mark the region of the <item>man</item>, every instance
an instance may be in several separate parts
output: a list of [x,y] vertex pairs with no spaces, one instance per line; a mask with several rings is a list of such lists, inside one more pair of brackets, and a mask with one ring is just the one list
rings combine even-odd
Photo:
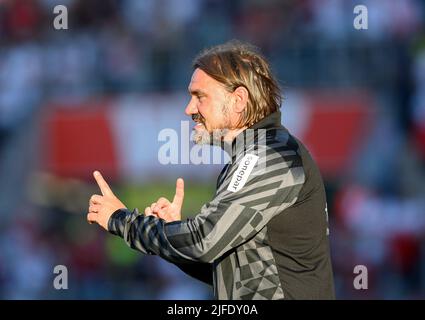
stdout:
[[200,280],[213,285],[215,297],[219,299],[334,299],[333,278],[328,237],[328,227],[325,190],[318,168],[305,147],[281,125],[280,105],[281,99],[279,88],[265,59],[251,46],[237,42],[230,42],[204,51],[194,60],[194,70],[189,87],[191,99],[184,112],[196,121],[194,139],[196,143],[220,144],[231,155],[231,161],[226,165],[218,178],[215,197],[201,208],[195,217],[182,221],[181,212],[184,196],[184,183],[182,179],[177,179],[175,196],[172,202],[162,197],[144,210],[144,214],[140,214],[137,209],[130,211],[113,193],[98,171],[94,173],[103,195],[93,195],[90,200],[88,222],[96,222],[111,233],[123,237],[129,246],[146,254],[155,254],[175,264],[185,272]]

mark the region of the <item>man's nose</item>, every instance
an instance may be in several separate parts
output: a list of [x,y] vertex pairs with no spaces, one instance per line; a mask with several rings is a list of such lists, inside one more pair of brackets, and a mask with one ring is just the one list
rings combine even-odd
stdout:
[[186,107],[185,110],[186,115],[191,116],[189,115],[197,114],[198,112],[198,111],[196,107],[195,103],[193,103],[193,99],[192,98]]

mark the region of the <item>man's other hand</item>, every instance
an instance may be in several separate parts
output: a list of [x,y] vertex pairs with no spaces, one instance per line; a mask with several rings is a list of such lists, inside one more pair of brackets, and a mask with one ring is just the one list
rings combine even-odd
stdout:
[[91,196],[89,203],[89,207],[87,217],[88,222],[91,223],[96,222],[105,229],[108,230],[108,222],[110,217],[116,210],[126,208],[126,207],[114,194],[107,183],[104,179],[99,171],[94,171],[93,175],[101,191],[102,196],[96,194]]
[[183,204],[184,198],[184,180],[180,177],[176,182],[176,192],[172,202],[167,199],[163,197],[160,198],[149,207],[146,207],[145,211],[145,215],[154,215],[165,220],[166,222],[181,221],[181,209]]

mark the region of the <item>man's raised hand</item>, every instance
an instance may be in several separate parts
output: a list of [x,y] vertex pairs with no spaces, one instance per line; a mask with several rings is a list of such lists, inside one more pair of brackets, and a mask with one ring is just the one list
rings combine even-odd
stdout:
[[176,182],[176,192],[172,202],[167,199],[163,197],[160,198],[149,207],[146,207],[145,211],[145,215],[155,215],[163,219],[167,222],[177,221],[181,220],[181,209],[183,204],[184,198],[184,180],[180,177]]
[[89,203],[89,207],[87,217],[88,222],[91,223],[96,222],[105,229],[108,230],[108,222],[110,217],[116,210],[126,208],[126,207],[114,194],[107,183],[102,176],[99,171],[94,171],[93,175],[101,191],[102,196],[96,194],[91,196]]

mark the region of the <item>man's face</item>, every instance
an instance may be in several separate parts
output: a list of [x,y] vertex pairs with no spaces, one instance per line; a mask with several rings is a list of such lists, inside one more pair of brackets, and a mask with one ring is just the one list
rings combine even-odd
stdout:
[[211,77],[198,67],[193,74],[188,88],[191,98],[185,110],[186,115],[191,115],[196,123],[194,129],[195,133],[194,138],[195,143],[201,144],[210,143],[212,137],[214,142],[221,141],[231,127],[233,121],[231,107],[231,96],[220,83]]

